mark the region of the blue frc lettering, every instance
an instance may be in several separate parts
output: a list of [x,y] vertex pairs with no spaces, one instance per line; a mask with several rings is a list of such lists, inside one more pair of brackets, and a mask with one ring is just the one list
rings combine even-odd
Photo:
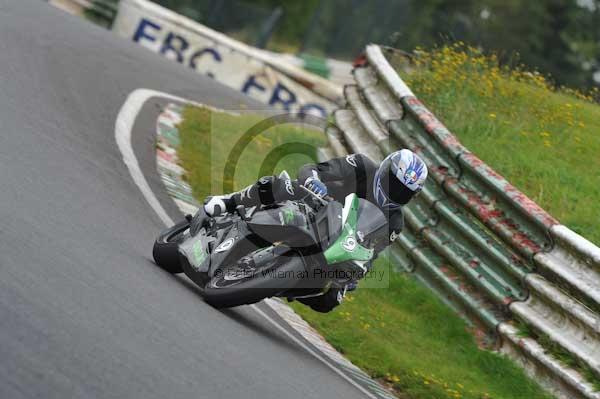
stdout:
[[133,41],[138,43],[144,40],[151,42],[156,42],[156,37],[152,35],[151,31],[158,32],[162,29],[160,26],[150,21],[143,17],[138,27],[133,36]]
[[175,60],[180,63],[184,63],[184,52],[188,49],[189,45],[186,39],[178,35],[172,34],[174,33],[169,33],[166,37],[161,48],[160,53],[163,55],[168,57],[169,54],[173,54],[175,56]]
[[281,105],[286,111],[290,110],[292,104],[296,103],[296,95],[285,86],[278,82],[276,86],[273,91],[272,95],[269,101],[269,105]]
[[[210,77],[214,77],[213,71],[205,71],[216,63],[222,63],[224,55],[219,51],[218,47],[205,43],[194,45],[193,34],[186,38],[185,32],[179,31],[175,33],[164,27],[160,24],[143,16],[140,21],[132,36],[133,41],[147,46],[154,43],[153,48],[166,57],[174,60],[195,70],[204,71]],[[326,108],[322,105],[314,103],[299,104],[299,99],[296,93],[281,82],[277,82],[274,87],[260,80],[260,75],[249,75],[242,85],[241,90],[243,94],[263,99],[267,96],[269,105],[288,111],[297,110],[301,116],[309,114],[327,117]],[[244,68],[243,64],[238,67]]]
[[257,82],[255,74],[248,77],[241,90],[243,94],[252,95],[248,92],[253,88],[262,92],[263,92],[267,89],[266,88]]
[[195,52],[190,58],[189,65],[191,68],[196,69],[197,61],[198,60],[202,57],[206,55],[210,56],[213,60],[218,62],[222,62],[222,58],[219,52],[216,50],[212,48],[204,48],[200,50]]

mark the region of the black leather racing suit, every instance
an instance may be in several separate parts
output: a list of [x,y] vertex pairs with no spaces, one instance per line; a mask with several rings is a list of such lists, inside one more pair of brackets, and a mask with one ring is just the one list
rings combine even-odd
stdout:
[[[327,186],[328,194],[336,200],[343,203],[346,196],[352,193],[377,205],[374,196],[373,184],[378,165],[367,157],[361,154],[353,154],[345,157],[335,158],[325,162],[305,165],[299,170],[297,180],[290,180],[272,176],[263,177],[253,184],[238,192],[227,195],[224,201],[228,212],[234,212],[237,205],[248,207],[260,205],[268,205],[273,203],[299,199],[306,195],[299,186],[304,184],[308,178],[313,177],[317,178]],[[332,309],[341,302],[339,290],[344,290],[344,286],[337,289],[332,289],[325,295],[317,297],[301,299],[300,301],[310,306],[317,311],[326,312]],[[389,224],[390,240],[375,251],[380,251],[386,247],[396,238],[403,228],[403,216],[401,208],[390,211],[383,209]]]

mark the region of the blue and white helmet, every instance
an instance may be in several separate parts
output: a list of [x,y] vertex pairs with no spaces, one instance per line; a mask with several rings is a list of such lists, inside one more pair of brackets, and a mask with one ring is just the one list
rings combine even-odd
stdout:
[[427,167],[420,157],[411,151],[406,149],[402,149],[391,154],[384,159],[375,175],[374,184],[374,196],[379,206],[384,209],[392,209],[408,203],[412,197],[421,191],[425,183],[428,173]]

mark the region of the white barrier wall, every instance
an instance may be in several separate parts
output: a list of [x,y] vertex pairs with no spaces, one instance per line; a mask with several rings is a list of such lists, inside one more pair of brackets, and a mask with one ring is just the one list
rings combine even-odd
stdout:
[[336,102],[342,98],[341,88],[320,77],[271,57],[268,53],[241,43],[196,22],[146,0],[121,0],[117,16],[113,25],[113,31],[122,36],[168,58],[213,78],[219,82],[271,106],[288,111],[308,113],[324,117],[337,107]]

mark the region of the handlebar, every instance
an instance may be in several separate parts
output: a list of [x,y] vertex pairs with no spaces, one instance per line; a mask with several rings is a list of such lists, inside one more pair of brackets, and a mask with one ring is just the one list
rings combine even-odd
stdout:
[[307,188],[302,185],[299,186],[315,199],[319,201],[322,205],[326,206],[329,202],[333,201],[333,199],[332,197],[327,195],[324,197],[323,198],[319,196]]

